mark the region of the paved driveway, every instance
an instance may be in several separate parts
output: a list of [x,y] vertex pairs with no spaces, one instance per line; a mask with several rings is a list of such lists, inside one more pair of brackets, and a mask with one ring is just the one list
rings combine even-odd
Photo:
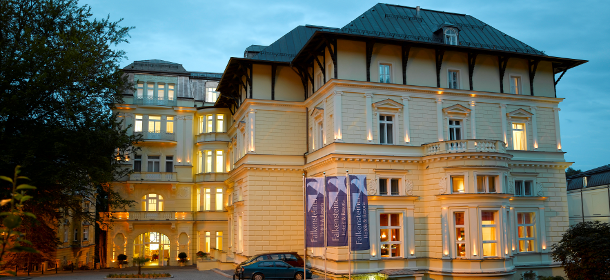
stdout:
[[[26,273],[19,272],[18,277],[7,277],[2,279],[53,279],[57,280],[70,279],[76,280],[77,279],[89,280],[98,279],[105,279],[106,276],[111,273],[124,273],[126,274],[137,273],[137,268],[133,268],[120,269],[108,269],[84,271],[64,272],[60,271],[57,275],[54,271],[49,271],[44,275],[38,274],[30,274],[29,278]],[[226,280],[230,279],[212,271],[198,271],[193,265],[188,267],[153,267],[155,268],[145,267],[142,268],[142,273],[159,273],[164,272],[169,273],[175,277],[172,279],[197,280]]]

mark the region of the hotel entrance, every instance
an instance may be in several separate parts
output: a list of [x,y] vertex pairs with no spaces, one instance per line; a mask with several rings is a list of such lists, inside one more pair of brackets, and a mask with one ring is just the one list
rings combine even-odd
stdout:
[[134,257],[145,257],[151,260],[145,264],[148,266],[167,266],[169,262],[170,243],[169,239],[166,235],[156,232],[148,232],[140,235],[135,239],[134,244]]

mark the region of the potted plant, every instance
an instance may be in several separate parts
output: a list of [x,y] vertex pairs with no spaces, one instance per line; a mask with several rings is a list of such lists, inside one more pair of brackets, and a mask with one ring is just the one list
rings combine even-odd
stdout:
[[137,266],[138,268],[138,275],[141,275],[141,266],[145,264],[147,262],[151,260],[149,258],[141,257],[134,257],[132,260],[133,264]]
[[120,268],[124,268],[124,264],[127,264],[127,256],[123,254],[119,254],[117,258],[118,260],[119,269]]
[[199,259],[206,260],[208,259],[208,254],[202,251],[198,251],[196,254],[196,255]]
[[185,264],[187,261],[187,254],[184,252],[179,253],[178,255],[180,266],[185,266]]

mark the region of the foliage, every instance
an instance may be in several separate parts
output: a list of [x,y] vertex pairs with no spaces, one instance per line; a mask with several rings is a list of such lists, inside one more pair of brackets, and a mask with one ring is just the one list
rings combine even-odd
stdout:
[[[112,112],[113,104],[122,104],[122,93],[133,87],[118,68],[125,52],[114,49],[116,45],[125,42],[130,28],[122,27],[106,18],[101,20],[93,19],[89,6],[78,6],[76,0],[37,1],[17,0],[0,1],[0,98],[0,174],[5,173],[18,164],[22,165],[22,171],[38,188],[32,191],[33,198],[26,208],[38,216],[45,212],[52,217],[38,220],[53,229],[62,217],[71,216],[80,221],[94,223],[97,217],[82,208],[83,198],[93,198],[102,189],[106,192],[96,199],[106,200],[107,208],[123,208],[134,203],[123,198],[107,184],[130,173],[123,163],[127,155],[134,152],[133,143],[139,141],[139,137],[127,135],[127,129]],[[0,196],[10,197],[10,188],[0,188]]]
[[538,276],[537,280],[566,280],[561,276]]
[[133,260],[132,261],[133,265],[138,267],[138,275],[142,274],[141,273],[141,266],[145,264],[145,263],[150,261],[150,258],[142,257],[135,257],[131,259]]
[[171,277],[171,274],[167,273],[146,273],[144,274],[110,274],[105,278],[146,278],[150,279],[161,278]]
[[196,254],[197,257],[202,258],[206,258],[208,254],[202,251],[198,251]]
[[78,269],[81,270],[91,270],[91,268],[87,265],[83,265]]
[[119,254],[117,257],[117,259],[120,265],[121,264],[125,264],[127,263],[126,259],[127,261],[127,256],[124,254]]
[[570,176],[578,174],[582,172],[580,169],[576,170],[571,167],[568,167],[565,171],[566,178],[570,177]]
[[22,224],[25,219],[37,219],[33,213],[24,211],[24,203],[33,197],[26,194],[26,190],[35,190],[36,187],[26,184],[17,184],[17,180],[29,180],[29,178],[19,175],[21,171],[20,166],[16,166],[14,170],[14,176],[11,178],[4,176],[0,176],[0,179],[9,182],[12,186],[11,192],[9,198],[0,200],[0,206],[10,206],[8,211],[0,212],[0,217],[3,217],[2,226],[0,229],[1,236],[0,243],[0,263],[2,263],[7,253],[19,253],[23,252],[30,253],[38,253],[38,251],[27,245],[32,245],[31,242],[25,239],[25,234],[17,230]]
[[552,256],[554,261],[562,263],[565,272],[569,279],[581,279],[585,280],[600,279],[610,279],[610,225],[606,223],[586,221],[572,226],[564,233],[560,242],[552,246],[553,251]]
[[187,260],[187,254],[184,252],[180,252],[178,255],[179,261],[182,262],[186,262]]
[[387,274],[379,273],[370,273],[366,274],[360,274],[352,275],[352,277],[351,278],[355,280],[368,280],[372,279],[377,280],[385,280],[389,277],[388,276]]
[[72,264],[63,265],[62,268],[62,270],[67,271],[75,270],[73,269],[76,268],[76,265],[72,263]]

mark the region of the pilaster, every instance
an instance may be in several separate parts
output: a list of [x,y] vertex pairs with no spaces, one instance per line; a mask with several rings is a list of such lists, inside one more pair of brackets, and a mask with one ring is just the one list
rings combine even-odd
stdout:
[[502,130],[503,140],[508,147],[507,136],[507,121],[506,108],[506,104],[500,104],[500,108],[501,120]]
[[442,104],[442,102],[443,102],[441,98],[439,98],[436,100],[437,106],[437,123],[438,133],[437,131],[438,137],[438,141],[444,141],[443,124]]
[[374,142],[373,141],[372,123],[373,119],[372,104],[372,98],[373,94],[371,93],[365,93],[364,96],[366,100],[365,110],[366,114],[366,119],[367,137],[367,141],[370,143]]
[[553,108],[554,112],[555,127],[556,137],[557,146],[557,150],[560,151],[562,150],[561,139],[560,131],[559,114],[560,108]]
[[343,142],[342,139],[342,98],[343,92],[338,91],[334,93],[334,138],[335,142]]
[[410,131],[409,110],[409,103],[410,97],[408,96],[404,96],[402,97],[403,105],[403,119],[405,134],[404,140],[405,144],[409,144],[410,142]]
[[532,124],[533,142],[533,146],[534,150],[538,149],[539,145],[538,144],[538,139],[537,120],[537,114],[536,110],[537,108],[536,106],[532,106],[531,108],[532,118]]
[[475,101],[471,101],[470,105],[471,109],[470,113],[471,123],[471,137],[472,139],[476,139],[476,112],[475,107],[476,109],[476,103]]

